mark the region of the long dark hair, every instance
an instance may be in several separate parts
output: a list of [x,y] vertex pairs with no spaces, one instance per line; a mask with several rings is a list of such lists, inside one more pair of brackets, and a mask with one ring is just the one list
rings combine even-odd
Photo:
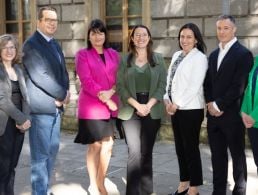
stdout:
[[107,38],[107,30],[105,24],[99,19],[94,19],[94,21],[93,19],[89,25],[87,35],[87,47],[88,49],[92,48],[92,45],[89,39],[90,32],[103,32],[105,35],[105,40],[103,46],[104,48],[108,48],[109,46]]
[[184,25],[183,25],[179,31],[178,35],[178,39],[179,47],[181,50],[182,48],[180,44],[180,37],[181,31],[185,29],[189,29],[192,30],[193,33],[196,40],[197,40],[196,47],[199,50],[203,53],[205,53],[207,49],[206,45],[203,40],[201,33],[197,25],[193,23],[188,23]]
[[128,48],[129,54],[127,60],[127,66],[130,67],[131,65],[133,56],[135,56],[137,55],[137,51],[135,47],[134,43],[132,39],[134,37],[135,31],[138,28],[142,28],[146,29],[147,32],[150,39],[147,45],[147,59],[150,65],[150,66],[154,67],[157,64],[153,58],[153,47],[152,49],[153,43],[150,31],[149,30],[145,25],[140,24],[135,26],[134,27],[130,35],[129,39],[129,43]]

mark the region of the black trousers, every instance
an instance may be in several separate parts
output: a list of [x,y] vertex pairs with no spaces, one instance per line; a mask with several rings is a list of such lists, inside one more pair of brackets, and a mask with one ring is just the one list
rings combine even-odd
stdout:
[[124,129],[126,142],[128,146],[128,151],[127,174],[127,178],[126,195],[148,195],[153,193],[153,182],[152,159],[152,154],[155,141],[157,133],[160,127],[160,119],[152,119],[149,115],[145,117],[140,117],[135,114],[130,120],[124,121],[122,123]]
[[[226,195],[227,182],[228,168],[228,153],[227,149],[229,148],[231,154],[233,167],[233,176],[235,184],[232,194],[235,195],[245,195],[246,193],[247,170],[245,152],[245,140],[244,142],[245,129],[240,117],[236,122],[231,122],[225,118],[223,120],[219,118],[212,117],[208,119],[207,127],[208,131],[208,136],[211,152],[211,156],[213,172],[213,191],[212,195]],[[221,118],[224,116],[222,114]]]
[[178,159],[180,177],[180,181],[190,181],[190,186],[198,186],[203,184],[202,169],[201,159],[200,155],[199,146],[199,139],[201,124],[203,120],[204,116],[204,109],[195,109],[193,110],[177,110],[176,114],[171,117],[173,130],[175,143],[176,152]]
[[256,165],[257,169],[257,176],[258,174],[258,128],[253,128],[255,127],[248,129],[248,134],[251,145],[251,146],[253,153],[254,161]]
[[20,132],[15,126],[15,122],[13,119],[9,118],[7,124],[5,132],[1,137],[0,135],[0,195],[14,195],[14,187],[15,169],[17,165],[21,151],[24,139],[24,133],[20,133]]

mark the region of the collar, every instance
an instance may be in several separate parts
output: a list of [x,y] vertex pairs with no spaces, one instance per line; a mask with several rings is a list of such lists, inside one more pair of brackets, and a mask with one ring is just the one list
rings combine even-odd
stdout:
[[219,43],[219,46],[220,50],[229,50],[232,45],[237,41],[237,39],[235,36],[232,40],[225,44],[224,48],[222,48],[222,43]]
[[52,38],[53,40],[53,37],[50,37],[46,35],[38,29],[37,30],[44,38],[48,43]]

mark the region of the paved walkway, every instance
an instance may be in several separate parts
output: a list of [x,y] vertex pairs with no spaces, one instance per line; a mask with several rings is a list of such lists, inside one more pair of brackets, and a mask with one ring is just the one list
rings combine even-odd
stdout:
[[[85,165],[85,152],[86,146],[73,143],[74,135],[62,132],[60,150],[56,165],[52,190],[55,195],[87,195],[87,189],[89,181]],[[178,168],[174,145],[173,143],[156,142],[153,157],[154,163],[153,167],[154,173],[154,188],[157,195],[166,195],[175,190],[178,184]],[[109,195],[125,195],[126,172],[127,148],[123,140],[116,140],[114,145],[113,154],[107,176],[106,183]],[[16,195],[30,195],[30,165],[29,154],[28,137],[26,136],[25,142],[19,164],[17,170],[15,187]],[[200,189],[200,195],[210,195],[212,191],[212,173],[210,159],[210,153],[209,148],[205,145],[200,145],[201,151],[203,167],[204,180],[204,184]],[[258,179],[255,166],[253,160],[251,150],[246,151],[248,167],[248,178],[247,195],[258,195]],[[232,166],[230,161],[229,164],[229,177],[228,194],[231,194],[232,184]]]

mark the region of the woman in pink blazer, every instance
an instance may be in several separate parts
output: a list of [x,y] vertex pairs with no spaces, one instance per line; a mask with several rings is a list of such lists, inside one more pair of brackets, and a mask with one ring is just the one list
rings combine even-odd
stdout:
[[81,88],[78,101],[78,112],[79,130],[75,139],[75,143],[88,144],[88,150],[86,156],[86,162],[90,180],[90,184],[88,190],[91,195],[107,195],[107,191],[104,185],[104,181],[111,155],[113,143],[114,119],[117,115],[118,96],[115,93],[116,87],[116,77],[119,61],[119,54],[114,50],[107,47],[107,32],[106,28],[101,20],[97,19],[91,22],[88,29],[88,48],[81,49],[76,55],[76,70],[81,83]]

